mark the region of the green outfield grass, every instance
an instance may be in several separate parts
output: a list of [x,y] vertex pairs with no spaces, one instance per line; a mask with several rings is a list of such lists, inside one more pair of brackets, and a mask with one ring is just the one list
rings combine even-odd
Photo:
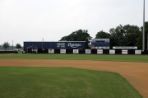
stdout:
[[0,59],[57,59],[72,60],[95,60],[110,61],[120,61],[135,62],[148,62],[148,55],[94,55],[78,54],[0,54]]
[[70,68],[24,68],[0,67],[0,98],[142,98],[136,90],[122,77],[119,74],[107,72],[103,72],[87,70]]

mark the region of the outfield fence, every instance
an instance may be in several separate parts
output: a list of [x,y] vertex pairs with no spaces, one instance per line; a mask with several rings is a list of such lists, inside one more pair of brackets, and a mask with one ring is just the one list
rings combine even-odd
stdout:
[[102,50],[100,49],[31,49],[24,52],[25,53],[44,53],[48,54],[46,53],[51,54],[99,54],[97,55],[101,54],[99,55],[103,54],[112,55],[116,55],[116,54],[118,55],[122,54],[120,55],[129,55],[127,54],[134,55],[146,55],[148,54],[148,50],[143,51],[141,50],[132,50],[134,49],[128,50],[114,49],[109,50],[107,49]]

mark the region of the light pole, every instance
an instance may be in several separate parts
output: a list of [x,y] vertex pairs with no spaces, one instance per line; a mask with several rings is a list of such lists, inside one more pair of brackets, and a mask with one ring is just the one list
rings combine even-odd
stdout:
[[145,49],[145,0],[143,2],[143,52]]

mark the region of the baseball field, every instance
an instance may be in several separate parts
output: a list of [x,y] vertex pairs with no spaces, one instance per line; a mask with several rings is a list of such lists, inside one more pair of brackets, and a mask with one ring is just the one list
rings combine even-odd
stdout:
[[148,73],[148,56],[142,55],[93,55],[59,54],[0,54],[0,98],[148,98],[148,77],[147,79]]

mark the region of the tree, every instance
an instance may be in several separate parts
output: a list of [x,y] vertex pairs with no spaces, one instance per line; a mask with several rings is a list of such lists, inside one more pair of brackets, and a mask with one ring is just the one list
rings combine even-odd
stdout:
[[120,25],[115,28],[110,29],[111,36],[110,38],[111,42],[111,46],[139,46],[137,47],[141,49],[142,45],[141,47],[142,43],[142,34],[139,27],[134,25],[123,25],[125,26]]
[[17,43],[16,46],[17,49],[21,49],[23,47],[21,45]]
[[100,31],[96,34],[96,38],[110,38],[110,34],[106,32],[102,31]]
[[125,36],[124,32],[123,27],[124,26],[120,25],[115,28],[110,29],[111,37],[110,38],[111,42],[111,46],[125,46],[125,43],[124,34]]
[[10,46],[11,45],[7,42],[6,41],[3,45],[3,47],[5,50],[9,48]]
[[87,41],[92,38],[91,37],[90,35],[89,35],[87,30],[80,30],[82,29],[78,30],[74,32],[73,31],[70,35],[62,37],[60,41]]
[[141,49],[142,47],[142,32],[141,32],[139,27],[138,26],[130,25],[126,25],[125,24],[124,29],[126,33],[125,32],[126,36],[125,35],[126,39],[125,37],[126,43],[126,45],[129,46],[139,46],[137,47]]

